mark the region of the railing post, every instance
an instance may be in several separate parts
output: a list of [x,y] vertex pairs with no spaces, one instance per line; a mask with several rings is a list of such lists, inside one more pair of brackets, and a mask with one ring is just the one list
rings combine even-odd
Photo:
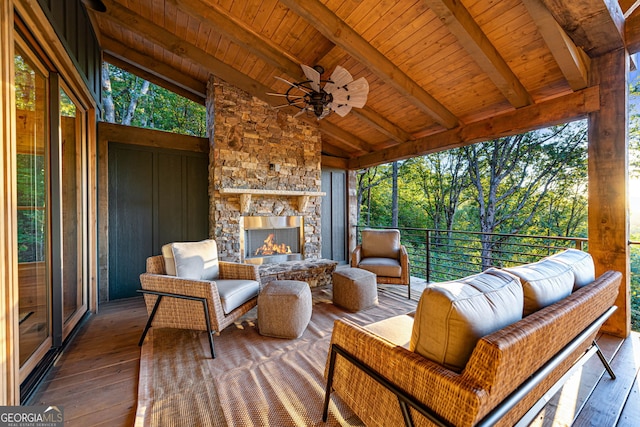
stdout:
[[425,278],[427,283],[430,283],[430,234],[430,230],[426,229],[426,257],[425,261],[426,267],[425,265],[426,271]]

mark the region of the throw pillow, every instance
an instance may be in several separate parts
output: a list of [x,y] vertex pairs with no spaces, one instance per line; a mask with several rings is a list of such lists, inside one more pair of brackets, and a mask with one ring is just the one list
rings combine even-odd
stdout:
[[519,277],[522,283],[524,295],[524,309],[523,316],[526,316],[540,309],[556,302],[570,295],[572,291],[574,282],[574,277],[571,268],[567,265],[549,258],[546,258],[538,262],[510,268],[506,268],[505,270]]
[[455,281],[429,284],[421,296],[416,312],[409,349],[452,370],[459,372],[464,368],[477,342],[480,338],[515,322],[522,318],[523,298],[523,290],[518,278],[504,271],[491,268],[482,273]]
[[215,240],[208,240],[197,242],[179,242],[171,244],[176,270],[176,275],[179,277],[198,280],[214,280],[218,278],[219,270],[217,248]]

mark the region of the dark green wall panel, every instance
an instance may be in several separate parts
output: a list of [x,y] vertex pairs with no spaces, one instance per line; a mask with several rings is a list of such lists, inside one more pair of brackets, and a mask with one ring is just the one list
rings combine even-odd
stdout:
[[178,241],[196,241],[208,238],[208,154],[113,143],[109,143],[109,300],[137,296],[136,290],[140,288],[139,275],[146,270],[146,257],[159,254],[163,244]]

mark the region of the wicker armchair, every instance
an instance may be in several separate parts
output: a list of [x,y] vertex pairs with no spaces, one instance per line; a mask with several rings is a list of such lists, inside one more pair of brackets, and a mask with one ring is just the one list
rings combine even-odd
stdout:
[[351,256],[351,267],[355,267],[370,271],[376,274],[376,280],[378,284],[396,284],[408,286],[408,299],[411,295],[410,282],[410,271],[408,255],[405,246],[400,244],[400,232],[396,229],[366,229],[361,231],[361,244],[356,247]]
[[[157,328],[171,328],[207,331],[212,358],[216,358],[213,343],[213,334],[222,330],[228,326],[251,309],[256,306],[258,290],[254,296],[245,301],[235,302],[236,307],[229,312],[225,312],[219,288],[219,284],[215,281],[186,279],[167,275],[165,268],[165,261],[162,255],[147,258],[146,271],[140,277],[142,289],[140,291],[144,296],[149,318],[139,342],[141,346],[151,325]],[[219,261],[219,282],[234,285],[228,281],[234,280],[244,284],[248,281],[256,281],[259,290],[261,287],[257,265],[253,265]],[[231,294],[228,299],[235,298]]]

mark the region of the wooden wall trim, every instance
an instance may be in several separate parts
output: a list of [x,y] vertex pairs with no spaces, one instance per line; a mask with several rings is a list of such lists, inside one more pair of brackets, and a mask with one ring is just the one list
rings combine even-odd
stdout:
[[19,364],[17,347],[18,333],[18,301],[17,256],[12,244],[16,241],[15,231],[17,227],[13,213],[16,205],[13,177],[15,170],[15,119],[14,97],[12,87],[14,72],[13,62],[14,48],[13,23],[14,19],[12,1],[1,0],[0,5],[0,78],[2,82],[0,86],[0,201],[0,284],[0,308],[2,315],[0,315],[0,405],[19,405]]
[[98,122],[98,131],[99,139],[111,142],[119,142],[137,145],[181,150],[206,153],[210,152],[208,138],[183,135],[157,130],[136,127],[104,122]]
[[631,331],[630,320],[630,265],[628,197],[628,122],[627,97],[629,57],[623,48],[594,59],[592,63],[592,72],[593,84],[600,84],[601,110],[589,114],[588,181],[588,224],[589,250],[595,262],[597,276],[608,270],[616,270],[622,273],[623,277],[616,303],[618,309],[603,326],[603,330],[620,337],[627,337]]

